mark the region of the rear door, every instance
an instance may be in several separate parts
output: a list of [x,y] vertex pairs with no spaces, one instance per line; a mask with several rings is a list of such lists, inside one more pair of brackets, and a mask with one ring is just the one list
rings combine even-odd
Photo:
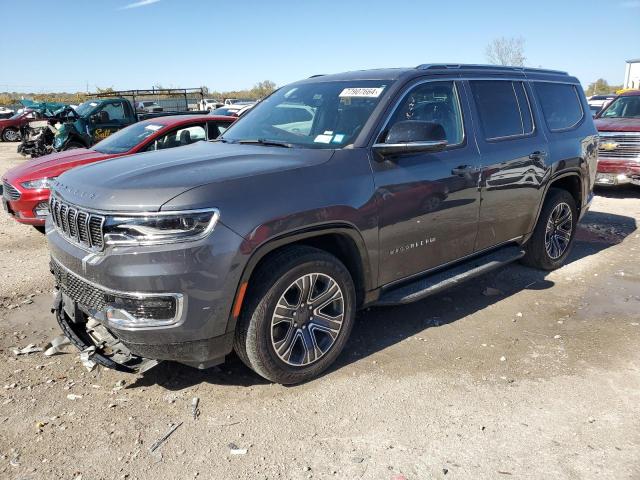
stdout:
[[472,253],[476,239],[479,204],[478,180],[479,156],[475,142],[467,100],[459,82],[453,81],[421,81],[406,90],[375,141],[384,142],[387,132],[396,121],[418,120],[438,123],[443,126],[449,145],[444,151],[410,154],[371,162],[379,205],[380,283],[384,284],[420,273]]
[[466,84],[470,94],[472,108],[479,127],[476,132],[480,151],[482,168],[480,182],[482,203],[480,213],[478,234],[475,251],[480,251],[517,238],[529,232],[535,219],[543,192],[543,185],[548,172],[547,162],[548,152],[547,140],[539,124],[532,102],[533,96],[528,84],[524,79],[470,79]]

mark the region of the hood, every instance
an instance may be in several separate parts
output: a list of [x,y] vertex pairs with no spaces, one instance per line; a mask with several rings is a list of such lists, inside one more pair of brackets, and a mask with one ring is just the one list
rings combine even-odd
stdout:
[[594,120],[594,122],[597,129],[602,132],[608,131],[621,132],[636,132],[640,133],[640,118],[598,118]]
[[[134,159],[129,156],[121,157],[72,170],[59,177],[54,190],[66,201],[86,208],[107,211],[158,211],[162,205],[178,195],[199,186],[241,178],[301,168],[326,162],[331,158],[334,150],[272,147],[265,146],[199,142],[189,146],[139,154]],[[238,195],[247,195],[251,192],[238,192]]]
[[46,177],[56,177],[68,170],[78,166],[112,157],[113,155],[104,154],[94,150],[84,149],[74,149],[70,150],[51,154],[27,161],[7,171],[4,176],[10,181],[17,181],[21,182]]

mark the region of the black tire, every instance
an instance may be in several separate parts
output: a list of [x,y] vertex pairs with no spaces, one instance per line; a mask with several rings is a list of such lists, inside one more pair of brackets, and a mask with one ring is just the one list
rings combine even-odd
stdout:
[[[551,188],[548,193],[532,236],[524,247],[526,253],[521,262],[529,266],[544,270],[553,270],[561,267],[569,254],[573,245],[578,218],[576,205],[573,196],[566,190]],[[570,235],[565,246],[563,239],[562,247],[554,252],[555,246],[548,247],[547,241],[556,229],[560,231],[556,222],[551,219],[555,212],[563,211],[563,205],[567,206],[571,213],[571,227],[562,231],[563,236]],[[552,220],[555,225],[548,235],[547,227]]]
[[[350,334],[354,321],[356,305],[355,288],[349,271],[336,257],[322,250],[305,246],[292,246],[282,250],[266,261],[252,277],[250,284],[236,329],[234,348],[239,357],[247,366],[266,379],[281,384],[293,384],[307,381],[317,376],[332,364],[341,352]],[[276,307],[298,278],[316,273],[339,286],[341,298],[338,302],[342,309],[342,322],[339,330],[329,347],[316,359],[305,365],[291,365],[280,357],[274,346],[272,320]],[[315,349],[319,344],[317,334],[311,325],[305,332],[307,336],[314,335],[314,356],[318,353]],[[304,310],[297,318],[299,322],[306,310],[300,290],[300,309]],[[302,331],[292,320],[288,328],[303,335]],[[293,339],[288,350],[292,352],[297,341]],[[307,314],[307,320],[313,321],[313,310]],[[316,283],[312,281],[310,299]],[[300,336],[300,341],[304,343],[304,338]]]
[[65,151],[69,150],[85,148],[81,143],[72,141],[66,144],[63,150]]
[[2,133],[2,140],[6,142],[13,142],[20,141],[21,139],[21,134],[19,130],[14,128],[9,127],[5,129],[4,129]]
[[43,226],[37,225],[32,226],[39,232],[42,234],[45,234],[45,227]]

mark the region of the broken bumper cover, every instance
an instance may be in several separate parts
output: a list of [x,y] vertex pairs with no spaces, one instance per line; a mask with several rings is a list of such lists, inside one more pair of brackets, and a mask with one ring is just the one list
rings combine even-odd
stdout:
[[234,331],[227,331],[232,304],[241,269],[235,266],[233,257],[241,238],[220,224],[209,238],[189,244],[112,248],[105,252],[91,253],[69,242],[49,226],[47,233],[51,255],[51,265],[61,297],[58,305],[54,306],[60,312],[58,320],[76,331],[92,329],[92,324],[87,321],[94,319],[133,356],[145,359],[170,360],[201,368],[205,368],[223,362],[225,357],[232,349]]

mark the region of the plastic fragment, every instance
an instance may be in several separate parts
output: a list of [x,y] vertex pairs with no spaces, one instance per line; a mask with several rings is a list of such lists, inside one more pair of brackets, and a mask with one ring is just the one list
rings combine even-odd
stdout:
[[194,420],[199,416],[200,412],[198,408],[199,402],[199,398],[197,397],[193,397],[191,404],[192,412],[192,416]]
[[37,347],[33,344],[30,344],[25,347],[21,349],[13,349],[14,356],[15,355],[25,355],[33,353],[40,352],[43,350],[41,347]]
[[238,447],[235,443],[231,443],[227,445],[230,449],[230,454],[233,455],[243,455],[247,454],[248,449]]
[[51,342],[45,347],[44,356],[52,356],[59,353],[63,353],[63,347],[71,343],[69,339],[64,335],[59,335],[50,341]]

